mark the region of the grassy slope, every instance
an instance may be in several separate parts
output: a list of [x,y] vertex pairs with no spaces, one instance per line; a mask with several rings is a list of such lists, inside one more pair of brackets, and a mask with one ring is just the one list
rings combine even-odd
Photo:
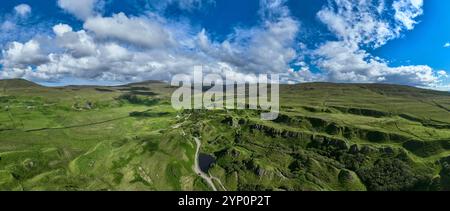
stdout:
[[[165,84],[151,84],[151,91],[146,87],[81,87],[47,88],[25,83],[21,81],[1,81],[0,87],[5,87],[2,91],[0,99],[0,185],[1,189],[30,190],[76,189],[81,190],[115,189],[126,190],[182,190],[205,189],[205,185],[191,171],[194,147],[189,141],[185,141],[178,130],[168,130],[175,120],[175,113],[165,100],[170,91]],[[117,99],[122,95],[135,91],[140,92],[142,99],[148,94],[159,100],[155,105],[140,104]],[[129,116],[133,112],[143,112],[153,117],[151,118]],[[21,84],[12,87],[16,82]],[[157,91],[162,94],[155,95]]]
[[202,150],[218,158],[210,173],[220,178],[228,190],[379,190],[446,189],[448,182],[448,165],[444,158],[450,155],[450,94],[408,87],[385,85],[307,84],[281,87],[281,98],[282,112],[278,120],[269,123],[259,120],[258,111],[187,111],[180,113],[173,110],[168,102],[172,89],[165,84],[152,81],[119,87],[79,87],[47,88],[22,80],[2,80],[0,84],[0,189],[25,190],[100,190],[207,190],[205,183],[192,172],[194,149],[193,136],[199,136],[203,142]]
[[[239,115],[219,112],[213,115],[218,119],[209,119],[196,128],[202,128],[200,132],[210,144],[205,150],[215,154],[219,161],[214,170],[224,181],[231,181],[227,184],[237,189],[270,190],[276,189],[299,190],[378,190],[449,189],[445,184],[448,177],[448,163],[443,162],[442,158],[450,155],[450,97],[449,93],[429,91],[408,87],[388,85],[329,84],[317,83],[282,87],[281,94],[282,113],[278,120],[271,122],[260,121],[257,115],[240,112]],[[205,118],[199,113],[200,120]],[[235,172],[240,175],[236,179]]]

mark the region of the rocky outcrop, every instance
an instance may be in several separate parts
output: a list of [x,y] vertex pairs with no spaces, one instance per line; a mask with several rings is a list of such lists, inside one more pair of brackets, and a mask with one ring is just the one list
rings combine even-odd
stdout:
[[[274,121],[274,122],[292,127],[302,128],[310,131],[315,132],[327,134],[333,136],[340,136],[344,138],[350,140],[355,139],[366,140],[371,142],[382,143],[389,142],[402,143],[411,140],[411,138],[406,136],[394,133],[385,132],[380,130],[372,130],[342,125],[336,122],[329,121],[325,119],[315,117],[295,116],[291,116],[284,114],[280,114],[278,119]],[[272,135],[278,136],[284,132],[282,129],[265,128],[265,126],[256,126]],[[291,132],[286,132],[285,137],[294,137],[298,135]]]
[[293,138],[297,138],[306,140],[310,140],[312,136],[311,134],[307,134],[302,132],[288,130],[280,128],[276,128],[261,124],[254,124],[250,125],[250,130],[262,132],[266,135],[273,137]]
[[403,145],[404,148],[412,152],[418,156],[423,157],[427,157],[433,155],[435,155],[447,150],[450,150],[450,140],[445,140],[427,141],[412,140],[405,142]]
[[391,114],[386,112],[370,109],[362,108],[353,108],[343,107],[333,106],[331,107],[341,112],[350,114],[362,116],[366,116],[378,118],[389,116],[391,116]]
[[442,122],[436,122],[428,120],[424,120],[418,117],[415,117],[411,115],[405,114],[399,114],[400,117],[410,121],[417,122],[421,124],[426,127],[430,127],[438,129],[450,129],[450,124]]
[[312,137],[310,146],[313,147],[332,147],[338,150],[348,150],[349,148],[349,147],[346,141],[344,140],[332,138],[324,136],[320,136],[316,135]]

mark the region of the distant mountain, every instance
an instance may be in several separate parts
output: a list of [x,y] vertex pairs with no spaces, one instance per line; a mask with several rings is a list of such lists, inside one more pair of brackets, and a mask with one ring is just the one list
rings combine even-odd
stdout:
[[[280,86],[285,88],[289,87],[291,89],[296,87],[302,89],[306,90],[313,89],[343,89],[352,88],[372,90],[372,91],[381,93],[399,95],[405,95],[403,94],[414,95],[426,94],[433,95],[445,95],[450,96],[450,92],[419,88],[405,85],[389,84],[370,84],[342,83],[320,82],[314,82],[310,83],[304,83],[292,85],[283,84]],[[45,87],[43,86],[28,80],[24,79],[0,79],[0,87],[11,88],[22,88],[41,87]],[[147,86],[157,84],[167,84],[167,82],[158,80],[145,80],[147,81],[129,83],[127,84],[121,85],[118,87],[127,86]],[[103,86],[89,85],[84,86],[82,85],[71,85],[69,84],[64,87],[101,87]]]
[[367,84],[346,83],[340,83],[318,82],[314,83],[305,83],[293,85],[281,85],[287,87],[298,87],[304,89],[325,89],[323,90],[332,89],[361,89],[368,90],[382,94],[395,95],[441,95],[450,96],[450,92],[427,89],[410,86],[405,85],[391,84],[372,83],[374,84],[366,83]]
[[146,81],[138,82],[134,83],[130,83],[122,86],[143,86],[155,84],[163,84],[167,82],[155,80],[148,80]]
[[3,88],[27,88],[38,87],[42,87],[42,86],[33,82],[23,79],[2,79],[4,80],[0,80],[0,87]]

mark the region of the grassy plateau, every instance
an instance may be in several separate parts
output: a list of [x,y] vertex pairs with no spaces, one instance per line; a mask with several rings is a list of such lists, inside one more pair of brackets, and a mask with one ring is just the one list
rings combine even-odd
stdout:
[[195,137],[201,141],[200,152],[213,156],[215,160],[208,172],[216,189],[227,190],[350,191],[450,190],[450,93],[434,91],[398,85],[317,83],[294,85],[281,85],[280,90],[281,111],[277,120],[265,122],[259,118],[262,111],[252,110],[193,110],[175,111],[170,104],[170,97],[175,88],[161,82],[153,81],[111,87],[89,86],[46,87],[21,79],[9,80],[0,80],[0,190],[212,190],[211,185],[195,172],[196,146]]

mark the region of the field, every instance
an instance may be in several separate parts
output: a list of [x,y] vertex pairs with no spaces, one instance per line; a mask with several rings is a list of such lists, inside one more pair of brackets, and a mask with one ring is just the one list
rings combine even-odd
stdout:
[[208,172],[217,190],[367,190],[371,191],[390,190],[450,190],[450,93],[433,91],[404,86],[369,84],[339,84],[319,83],[281,86],[281,113],[278,119],[273,121],[263,121],[258,117],[261,111],[243,110],[196,110],[174,111],[170,104],[170,96],[175,89],[162,82],[152,81],[113,87],[79,86],[55,87],[45,87],[23,80],[0,80],[0,190],[211,190],[212,186],[194,171],[196,148],[195,137],[201,141],[200,152],[212,155],[217,160]]

